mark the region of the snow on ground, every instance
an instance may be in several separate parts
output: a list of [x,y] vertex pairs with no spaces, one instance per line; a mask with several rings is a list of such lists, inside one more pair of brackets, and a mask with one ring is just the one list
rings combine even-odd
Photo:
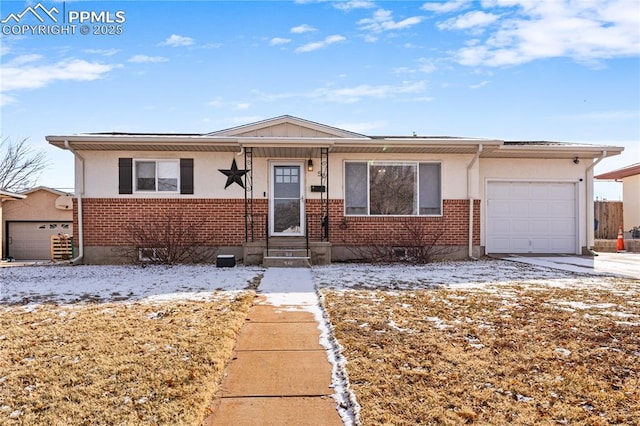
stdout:
[[[84,301],[158,300],[187,299],[206,299],[213,291],[229,291],[240,290],[255,286],[265,272],[265,268],[253,267],[217,268],[211,265],[180,265],[171,267],[152,265],[146,267],[134,266],[75,266],[48,265],[44,266],[0,267],[0,304],[20,304],[49,302],[58,303],[72,303]],[[405,290],[437,287],[460,288],[493,287],[502,283],[520,283],[543,288],[549,286],[569,287],[578,286],[610,287],[613,279],[602,275],[590,275],[550,268],[540,265],[489,259],[476,261],[445,262],[414,266],[403,264],[378,265],[374,264],[337,264],[313,267],[310,271],[313,283],[320,288],[337,289],[372,289]],[[275,305],[301,303],[297,298],[309,290],[296,288],[300,280],[294,277],[285,280],[275,272],[272,278],[262,281],[260,291],[269,295]],[[272,285],[278,291],[269,291]],[[283,297],[290,301],[276,299]]]
[[569,255],[545,256],[533,256],[511,255],[504,258],[505,260],[509,260],[573,272],[597,275],[610,275],[640,279],[640,253],[600,253],[596,256],[573,256]]
[[271,268],[266,270],[258,288],[259,292],[265,299],[265,303],[278,307],[284,310],[299,310],[310,312],[316,320],[320,334],[320,345],[325,348],[328,360],[332,367],[332,385],[334,392],[333,396],[336,402],[338,411],[345,425],[349,426],[355,423],[358,415],[359,407],[351,390],[345,372],[346,361],[342,355],[339,345],[333,336],[330,322],[322,307],[321,296],[317,293],[312,272],[309,268]]
[[72,266],[50,265],[0,268],[0,304],[15,304],[42,303],[48,302],[64,304],[80,302],[115,301],[133,300],[166,301],[177,299],[205,300],[211,297],[217,291],[234,291],[246,289],[263,274],[264,269],[255,267],[217,268],[210,265],[180,265],[171,267],[155,265],[145,267],[135,266]]
[[[609,283],[605,277],[552,269],[541,265],[504,261],[493,259],[483,259],[478,261],[465,261],[434,263],[423,265],[401,265],[395,264],[385,265],[369,264],[331,265],[313,268],[316,283],[321,287],[332,289],[381,289],[408,290],[426,288],[444,287],[455,289],[485,287],[503,284],[523,283],[546,286],[571,287],[577,285],[608,287]],[[579,277],[579,284],[575,281]]]
[[[616,278],[554,269],[541,265],[491,259],[484,259],[477,261],[444,262],[417,266],[401,264],[384,265],[366,264],[335,264],[304,269],[246,267],[218,268],[211,265],[149,266],[46,266],[0,267],[0,304],[32,306],[47,302],[64,304],[82,302],[200,300],[211,300],[223,294],[256,287],[269,303],[287,309],[302,309],[313,313],[321,333],[320,343],[326,348],[329,360],[333,366],[333,383],[336,399],[346,424],[357,418],[358,406],[350,390],[344,369],[345,361],[331,331],[331,325],[322,307],[323,301],[316,289],[321,288],[341,290],[358,289],[379,289],[394,292],[429,288],[476,289],[499,292],[506,300],[509,296],[509,286],[525,285],[529,288],[542,290],[550,286],[572,288],[604,288],[616,291]],[[447,326],[438,318],[427,318],[438,327]],[[578,302],[565,303],[564,308],[580,309]],[[637,298],[636,286],[630,291]]]

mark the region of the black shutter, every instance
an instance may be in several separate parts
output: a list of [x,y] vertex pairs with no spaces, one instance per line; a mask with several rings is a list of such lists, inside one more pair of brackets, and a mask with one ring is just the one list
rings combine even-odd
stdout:
[[132,186],[133,178],[133,165],[132,158],[119,158],[119,194],[132,194],[133,190]]
[[193,159],[187,158],[180,159],[180,194],[193,194],[194,190],[193,167],[194,163]]

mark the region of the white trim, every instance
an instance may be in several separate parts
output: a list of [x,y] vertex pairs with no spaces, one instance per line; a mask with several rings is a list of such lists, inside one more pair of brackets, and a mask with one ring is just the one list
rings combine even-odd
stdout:
[[[181,183],[180,180],[180,159],[170,158],[133,158],[132,183],[133,194],[180,194]],[[174,191],[160,191],[158,188],[158,184],[159,174],[158,165],[160,162],[175,163],[177,166],[177,174],[176,178],[177,182],[177,189]],[[140,162],[155,162],[155,190],[138,190],[137,164]]]
[[[305,198],[305,184],[306,166],[305,161],[281,160],[270,160],[268,169],[269,177],[269,195],[268,199],[269,221],[269,235],[274,237],[291,236],[304,236],[306,227],[305,206],[306,201]],[[274,206],[274,197],[275,193],[274,188],[275,183],[274,172],[276,166],[299,166],[300,204],[300,228],[299,232],[291,232],[287,233],[274,231],[275,224],[274,215],[275,211]]]

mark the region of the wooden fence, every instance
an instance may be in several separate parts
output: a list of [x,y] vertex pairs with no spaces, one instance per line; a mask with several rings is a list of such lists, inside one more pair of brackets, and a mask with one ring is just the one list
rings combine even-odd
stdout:
[[620,201],[594,201],[594,217],[596,222],[595,227],[595,239],[616,239],[618,234],[619,226],[623,225],[623,203]]

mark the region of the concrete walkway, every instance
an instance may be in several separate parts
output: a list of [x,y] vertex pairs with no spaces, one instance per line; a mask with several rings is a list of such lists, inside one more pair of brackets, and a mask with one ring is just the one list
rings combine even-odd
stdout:
[[598,253],[598,256],[557,255],[553,256],[535,255],[510,255],[500,256],[501,259],[534,265],[541,266],[573,272],[597,275],[605,275],[616,276],[640,279],[640,253]]
[[205,426],[244,425],[344,425],[332,396],[332,366],[328,360],[326,349],[320,344],[319,307],[310,271],[306,268],[271,268],[266,271],[258,289],[259,294],[236,341],[234,356],[228,367],[218,396],[212,405],[212,413],[205,421]]

